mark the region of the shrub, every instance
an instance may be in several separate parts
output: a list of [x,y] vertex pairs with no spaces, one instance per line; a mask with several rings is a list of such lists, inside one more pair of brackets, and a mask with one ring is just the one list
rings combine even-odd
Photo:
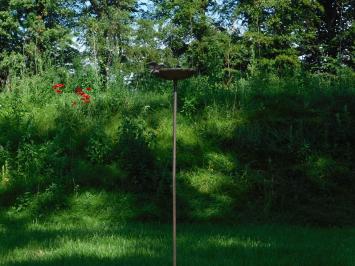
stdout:
[[128,189],[129,191],[142,192],[152,192],[156,191],[157,186],[159,179],[159,175],[157,171],[157,167],[154,155],[151,149],[154,139],[154,135],[152,131],[149,131],[144,120],[138,119],[126,118],[123,122],[119,130],[119,134],[117,147],[117,151],[120,164],[122,166],[123,170],[127,172],[127,176],[125,180],[122,180],[121,184],[123,189]]

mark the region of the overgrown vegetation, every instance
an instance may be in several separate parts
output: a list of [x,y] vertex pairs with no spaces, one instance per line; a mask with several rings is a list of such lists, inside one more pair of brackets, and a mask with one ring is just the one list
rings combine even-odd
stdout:
[[[206,77],[197,77],[180,85],[180,111],[178,118],[178,187],[179,217],[184,220],[265,221],[330,225],[350,224],[354,221],[353,164],[355,94],[353,86],[354,77],[352,71],[341,73],[337,76],[306,74],[279,78],[273,74],[242,78],[230,86],[221,86],[217,83],[211,83]],[[2,166],[1,179],[1,201],[3,206],[10,206],[30,193],[29,201],[34,201],[38,210],[53,210],[54,205],[65,209],[65,195],[92,188],[121,193],[130,193],[138,206],[144,209],[136,218],[145,219],[164,219],[170,208],[171,128],[170,85],[165,83],[166,90],[158,91],[154,89],[143,91],[132,90],[115,82],[108,89],[93,88],[90,105],[80,101],[76,106],[71,104],[78,96],[68,87],[63,89],[64,93],[58,94],[51,89],[52,79],[45,73],[34,78],[43,82],[29,88],[27,79],[19,80],[13,91],[1,94],[0,144],[1,148],[0,162]]]
[[32,218],[44,217],[55,211],[71,208],[70,197],[86,191],[105,191],[115,200],[127,195],[131,212],[126,219],[165,221],[170,217],[171,153],[171,84],[154,78],[148,73],[146,65],[149,61],[164,61],[167,65],[195,67],[198,73],[196,77],[180,83],[178,125],[178,217],[180,221],[261,222],[324,225],[353,225],[355,220],[354,118],[355,108],[353,45],[354,30],[353,21],[354,7],[351,1],[231,1],[182,1],[30,1],[0,0],[0,206],[22,212],[29,211]]

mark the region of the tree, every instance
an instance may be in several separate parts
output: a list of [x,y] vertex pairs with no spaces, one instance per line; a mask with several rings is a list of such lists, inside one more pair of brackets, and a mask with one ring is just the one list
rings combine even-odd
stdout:
[[353,23],[354,15],[355,13],[353,0],[319,0],[321,7],[321,22],[317,30],[316,40],[319,45],[314,49],[314,53],[307,58],[309,62],[320,66],[320,69],[329,70],[329,62],[335,59],[340,64],[345,64],[354,68],[354,62],[352,58],[354,58],[354,49],[355,27]]
[[206,0],[195,0],[191,1],[185,0],[161,1],[155,1],[156,7],[155,18],[162,19],[167,33],[163,43],[172,49],[173,53],[176,58],[182,57],[189,49],[189,44],[193,41],[201,41],[210,31],[211,22],[206,14],[210,6],[212,1]]
[[332,60],[338,59],[341,63],[349,65],[354,64],[351,60],[353,51],[354,27],[352,22],[354,11],[354,7],[349,0],[316,1],[306,0],[299,1],[287,0],[278,1],[272,0],[259,0],[255,1],[247,0],[243,0],[238,3],[236,10],[236,14],[247,29],[242,39],[251,46],[253,51],[251,55],[260,63],[260,60],[266,64],[287,65],[293,67],[301,62],[297,58],[301,58],[302,62],[308,68],[316,70],[318,69],[326,71],[328,62]]
[[250,61],[256,60],[259,64],[275,66],[282,69],[286,67],[293,68],[300,64],[299,58],[307,54],[316,40],[316,31],[320,21],[319,14],[321,7],[316,1],[305,0],[301,1],[284,0],[280,1],[270,0],[261,0],[255,1],[245,0],[240,2],[237,8],[236,13],[242,21],[242,23],[247,29],[243,36],[243,41],[247,43],[251,46],[252,50]]
[[111,68],[127,61],[127,50],[129,45],[133,21],[133,14],[135,10],[136,0],[126,0],[120,1],[116,0],[106,1],[100,1],[94,0],[86,1],[80,0],[80,13],[81,19],[79,27],[83,30],[84,33],[81,37],[85,42],[94,61],[98,65],[100,73],[103,79],[103,83],[106,85],[110,76],[110,70]]
[[12,68],[17,67],[19,60],[26,64],[34,73],[38,73],[41,69],[45,59],[50,59],[57,64],[63,64],[69,60],[69,56],[74,52],[71,46],[71,38],[70,29],[67,27],[71,12],[66,5],[66,1],[62,0],[57,1],[41,0],[33,1],[11,0],[0,0],[0,47],[2,52],[0,54],[0,72],[3,80],[7,76]]

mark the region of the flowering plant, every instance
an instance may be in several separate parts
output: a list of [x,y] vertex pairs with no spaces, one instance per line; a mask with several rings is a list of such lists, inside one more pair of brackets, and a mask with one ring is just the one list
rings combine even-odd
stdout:
[[62,92],[64,91],[60,90],[60,88],[64,88],[65,86],[64,84],[58,83],[60,84],[56,84],[52,86],[52,90],[53,89],[55,93],[60,94],[64,93]]
[[[91,96],[87,93],[80,87],[76,87],[74,91],[76,95],[80,96],[80,100],[84,103],[87,104],[91,102]],[[53,85],[52,88],[56,94],[62,94],[63,92],[64,91],[60,89],[65,87],[65,85],[61,83],[60,83]],[[90,87],[85,88],[86,91],[92,91],[94,90]],[[72,106],[76,106],[78,102],[74,101],[72,102]]]
[[60,83],[58,84],[56,84],[52,86],[52,89],[56,89],[65,87],[65,85]]

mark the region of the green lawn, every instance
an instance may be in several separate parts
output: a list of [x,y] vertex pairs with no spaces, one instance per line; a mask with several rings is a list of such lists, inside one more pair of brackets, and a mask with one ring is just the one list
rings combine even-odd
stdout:
[[[119,265],[155,265],[171,265],[171,226],[164,224],[124,223],[115,225],[107,223],[97,218],[88,216],[77,218],[58,215],[41,222],[31,221],[10,216],[5,213],[1,216],[0,225],[0,265]],[[178,229],[178,265],[219,265],[223,266],[234,265],[302,265],[319,266],[332,265],[338,266],[345,265],[355,265],[355,229],[316,229],[287,226],[264,225],[246,226],[237,225],[233,226],[205,224],[179,224]]]

